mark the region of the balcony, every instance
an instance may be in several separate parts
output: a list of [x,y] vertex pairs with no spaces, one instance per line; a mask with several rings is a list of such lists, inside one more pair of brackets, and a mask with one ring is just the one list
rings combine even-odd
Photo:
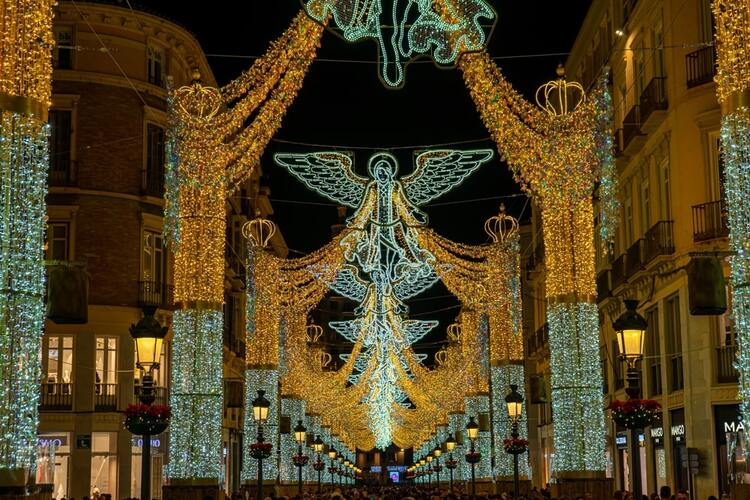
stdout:
[[626,253],[626,259],[625,263],[626,269],[626,276],[628,279],[643,269],[643,259],[644,239],[638,239],[629,247]]
[[712,82],[716,72],[716,57],[714,47],[710,46],[699,49],[686,55],[686,83],[688,89]]
[[727,237],[729,233],[726,206],[724,200],[720,200],[696,205],[692,207],[693,223],[693,238],[694,242],[700,242],[720,238]]
[[[168,388],[164,387],[154,387],[153,390],[154,390],[155,400],[153,404],[166,406],[169,405],[169,392]],[[142,389],[142,385],[138,384],[137,379],[134,387],[134,391],[133,398],[132,402],[136,404],[139,403],[139,396]]]
[[45,383],[41,385],[40,411],[68,411],[72,410],[73,392],[73,383]]
[[77,162],[72,161],[68,155],[63,155],[50,158],[50,165],[48,182],[50,187],[69,187],[77,185]]
[[622,253],[612,264],[611,275],[611,279],[612,289],[615,289],[621,285],[625,282],[627,278],[626,261],[626,255]]
[[604,270],[598,274],[596,279],[597,289],[597,302],[601,302],[607,298],[611,296],[611,270]]
[[673,232],[673,221],[659,221],[646,232],[644,236],[644,264],[647,265],[655,259],[660,256],[673,254],[675,250]]
[[173,309],[174,305],[173,285],[165,283],[152,281],[139,281],[139,307],[152,306],[167,310]]
[[95,393],[94,406],[95,411],[117,411],[117,390],[118,384],[114,383],[96,383],[94,389]]
[[650,365],[648,369],[649,377],[648,389],[648,393],[651,397],[662,394],[662,384],[661,363],[655,362]]
[[622,126],[622,150],[625,155],[631,156],[643,147],[645,143],[645,136],[641,131],[641,113],[639,105],[634,105],[625,117]]
[[669,357],[669,374],[670,392],[675,392],[684,388],[683,359],[682,354],[676,354]]
[[666,88],[666,77],[655,77],[649,83],[643,91],[640,97],[640,121],[642,131],[647,133],[655,130],[664,118],[665,112],[668,107],[668,102]]
[[737,383],[739,378],[737,369],[735,367],[737,349],[736,345],[728,345],[715,348],[716,349],[717,383]]

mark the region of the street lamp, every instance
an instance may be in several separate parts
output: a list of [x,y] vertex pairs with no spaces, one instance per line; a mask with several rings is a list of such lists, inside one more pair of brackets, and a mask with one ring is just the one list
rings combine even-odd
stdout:
[[[647,322],[637,311],[638,300],[624,300],[626,311],[612,324],[617,336],[620,358],[626,362],[627,368],[627,384],[626,393],[629,399],[640,399],[640,384],[637,364],[643,357],[644,341]],[[633,498],[641,498],[640,438],[641,429],[633,428],[631,432],[631,444],[630,448],[633,484]]]
[[[257,424],[258,428],[257,439],[257,443],[261,445],[264,441],[263,432],[263,425],[267,420],[269,415],[270,403],[264,396],[265,390],[257,390],[257,396],[252,402],[253,417]],[[255,458],[258,460],[257,491],[257,500],[263,500],[263,472],[262,463],[264,454],[260,448]]]
[[476,496],[475,468],[476,462],[474,459],[473,455],[475,452],[475,441],[479,434],[479,425],[475,422],[474,417],[470,417],[469,421],[466,427],[467,435],[470,441],[470,454],[472,455],[471,466],[472,497],[475,498]]
[[[339,482],[339,486],[342,487],[343,485],[343,470],[340,465],[338,467]],[[344,458],[343,460],[343,456],[339,455],[338,460],[339,464],[341,464],[343,464]]]
[[330,460],[329,472],[331,476],[331,488],[332,490],[335,484],[334,475],[335,468],[334,464],[337,456],[337,452],[332,445],[329,449],[328,455]]
[[[152,306],[143,307],[143,316],[136,325],[131,325],[130,333],[135,342],[136,354],[136,365],[143,371],[141,388],[139,392],[139,400],[142,404],[150,406],[155,400],[153,373],[153,369],[158,367],[164,339],[169,327],[162,327],[155,317],[156,307]],[[141,483],[141,498],[151,498],[151,433],[159,429],[152,428],[147,430],[145,428],[141,430],[149,433],[142,434]],[[166,427],[166,423],[160,431],[161,433]]]
[[453,451],[455,448],[457,443],[453,435],[454,434],[450,434],[446,442],[446,449],[448,450],[449,454],[447,465],[449,470],[450,478],[450,486],[451,492],[453,489],[453,470],[456,465],[453,459]]
[[317,471],[318,475],[318,493],[321,494],[321,476],[324,465],[321,459],[321,454],[323,450],[324,444],[322,440],[318,434],[313,443],[313,449],[317,455],[317,461],[315,467]]
[[442,451],[439,445],[435,448],[435,449],[433,453],[435,457],[436,465],[435,464],[435,469],[437,476],[437,487],[440,488],[440,474],[442,467],[441,468],[439,459],[442,453]]
[[294,429],[294,433],[295,439],[298,445],[298,459],[296,462],[298,469],[298,493],[301,497],[302,493],[302,468],[304,465],[302,457],[303,457],[303,449],[302,447],[305,442],[306,438],[306,429],[303,424],[302,420],[298,420],[298,422]]
[[[524,400],[522,395],[518,391],[518,386],[512,383],[510,386],[511,391],[505,398],[509,417],[511,421],[511,436],[515,441],[519,436],[519,421],[521,417],[523,409],[523,404]],[[514,452],[513,454],[514,464],[514,498],[519,498],[519,486],[518,453]]]
[[426,458],[428,465],[427,471],[428,475],[428,485],[432,486],[431,485],[431,477],[433,470],[432,465],[433,457],[430,453]]

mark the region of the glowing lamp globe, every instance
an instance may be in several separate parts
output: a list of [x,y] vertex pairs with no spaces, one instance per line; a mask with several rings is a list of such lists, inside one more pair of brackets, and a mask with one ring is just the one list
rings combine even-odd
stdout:
[[629,365],[634,366],[635,362],[643,357],[645,333],[647,326],[647,321],[637,312],[638,300],[625,300],[626,311],[612,324],[616,332],[620,355]]
[[137,366],[141,367],[145,371],[150,372],[153,368],[158,367],[164,339],[168,331],[168,327],[162,327],[154,316],[156,309],[155,307],[143,307],[143,318],[135,325],[131,325],[130,329],[130,333],[135,342],[137,362]]
[[523,397],[518,391],[518,386],[514,384],[510,385],[511,392],[505,397],[509,418],[514,422],[518,422],[522,414],[523,408]]
[[260,424],[264,423],[268,419],[270,406],[270,403],[267,398],[264,397],[265,391],[263,390],[258,390],[257,392],[258,396],[252,401],[253,416],[256,422]]
[[455,448],[457,444],[457,443],[453,435],[454,434],[450,434],[446,442],[446,447],[449,452],[452,452]]
[[304,443],[306,439],[306,428],[302,425],[302,420],[298,420],[298,422],[294,429],[295,440],[300,444]]
[[441,448],[439,446],[434,450],[434,454],[435,458],[439,458],[441,456],[442,452]]
[[324,444],[319,435],[317,435],[313,443],[313,450],[317,453],[321,453],[323,449],[324,445]]
[[479,427],[474,418],[475,417],[470,417],[469,421],[466,427],[468,438],[473,441],[477,439],[479,432]]
[[331,460],[335,460],[337,456],[337,451],[334,449],[336,448],[331,447],[329,450],[328,455]]

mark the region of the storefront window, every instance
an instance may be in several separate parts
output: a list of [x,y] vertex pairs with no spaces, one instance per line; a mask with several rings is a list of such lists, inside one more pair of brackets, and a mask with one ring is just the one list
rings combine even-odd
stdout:
[[98,491],[101,494],[109,494],[116,499],[117,487],[117,433],[113,432],[92,432],[92,439],[91,482],[90,482],[92,495]]
[[[164,451],[166,448],[166,434],[151,437],[151,492],[162,491],[163,479]],[[141,490],[141,475],[143,438],[135,435],[132,439],[131,485],[131,496],[134,498],[140,498]]]
[[676,490],[685,489],[689,489],[688,478],[688,469],[682,463],[688,464],[689,458],[686,444],[685,421],[685,416],[684,409],[678,409],[670,411],[670,418],[671,426],[670,431],[672,446],[673,470]]
[[715,437],[717,445],[718,481],[719,491],[727,494],[730,483],[750,483],[750,469],[745,459],[745,437],[746,431],[740,415],[739,405],[721,405],[714,407],[715,427]]
[[650,427],[650,433],[653,456],[653,462],[655,485],[654,491],[658,491],[660,487],[668,485],[667,480],[667,468],[665,451],[664,446],[664,429],[661,427]]
[[60,499],[68,496],[68,485],[70,450],[70,434],[65,432],[59,433],[46,433],[38,435],[37,470],[37,475],[36,480],[37,484],[53,484],[52,497],[56,499]]

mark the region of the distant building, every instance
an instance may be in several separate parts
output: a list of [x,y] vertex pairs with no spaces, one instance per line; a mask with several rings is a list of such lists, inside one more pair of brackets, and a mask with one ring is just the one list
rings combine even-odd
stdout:
[[[54,92],[50,118],[52,128],[49,181],[47,253],[49,276],[49,314],[42,347],[43,375],[39,440],[42,455],[54,445],[55,474],[53,498],[82,498],[96,489],[117,499],[140,496],[141,442],[123,428],[123,410],[136,399],[139,372],[134,365],[134,347],[128,328],[140,319],[142,305],[157,305],[157,317],[164,326],[171,324],[173,258],[162,233],[166,127],[167,77],[178,87],[190,83],[194,68],[199,70],[204,84],[217,85],[198,41],[183,27],[147,12],[130,10],[126,4],[61,1],[55,9]],[[242,438],[245,319],[244,268],[245,243],[240,228],[258,208],[264,216],[273,213],[265,191],[259,187],[259,171],[227,201],[228,216],[224,348],[225,395],[224,432],[225,490],[238,492]],[[160,497],[169,431],[152,439],[152,492]],[[171,331],[164,345],[161,365],[156,373],[157,403],[168,404]],[[287,254],[280,233],[273,242],[275,252]]]
[[[612,258],[597,254],[598,300],[601,313],[601,356],[607,401],[625,398],[624,366],[619,361],[612,321],[623,311],[622,298],[639,299],[639,311],[649,323],[641,372],[644,397],[658,400],[664,408],[662,424],[646,430],[640,440],[643,493],[652,493],[665,484],[675,489],[692,489],[691,499],[725,492],[728,478],[727,442],[737,439],[736,430],[740,427],[737,395],[736,348],[731,319],[731,299],[723,286],[728,275],[726,214],[723,198],[723,173],[719,147],[720,109],[715,95],[714,74],[713,24],[709,0],[605,0],[593,2],[566,64],[567,77],[589,87],[607,66],[611,67],[611,88],[615,114],[615,141],[620,189],[621,218]],[[548,402],[534,405],[530,423],[536,425],[533,447],[535,481],[539,484],[549,481],[554,452],[551,429],[555,422]],[[527,349],[534,371],[548,380],[549,362],[544,301],[528,299],[523,303],[534,310],[528,313]],[[607,454],[610,474],[617,489],[629,489],[628,435],[608,420]],[[529,294],[543,298],[543,246],[537,233],[535,250],[527,256]],[[698,455],[698,469],[691,483],[688,456]],[[724,312],[721,305],[725,299],[730,307]]]

